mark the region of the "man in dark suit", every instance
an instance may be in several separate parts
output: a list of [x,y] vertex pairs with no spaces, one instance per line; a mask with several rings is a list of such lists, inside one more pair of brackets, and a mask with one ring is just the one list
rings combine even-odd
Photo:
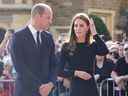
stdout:
[[40,3],[33,6],[31,12],[31,22],[24,28],[20,30],[13,35],[11,47],[11,55],[13,63],[17,72],[16,89],[15,96],[48,96],[54,85],[56,80],[55,65],[55,64],[54,43],[51,35],[47,30],[49,26],[52,22],[53,14],[51,7],[48,6],[48,5],[41,3]]

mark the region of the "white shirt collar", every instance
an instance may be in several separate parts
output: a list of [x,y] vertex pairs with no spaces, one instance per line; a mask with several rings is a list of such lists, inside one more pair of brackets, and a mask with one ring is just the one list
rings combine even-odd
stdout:
[[33,36],[34,35],[35,35],[37,31],[30,23],[28,26],[28,27],[30,30]]
[[[30,30],[32,34],[35,41],[36,43],[37,41],[36,39],[37,35],[37,30],[34,28],[35,27],[30,24],[28,26],[28,27]],[[41,42],[41,37],[39,37],[40,39]],[[41,32],[40,31],[40,33],[41,33]],[[40,36],[41,36],[41,35],[40,34]]]

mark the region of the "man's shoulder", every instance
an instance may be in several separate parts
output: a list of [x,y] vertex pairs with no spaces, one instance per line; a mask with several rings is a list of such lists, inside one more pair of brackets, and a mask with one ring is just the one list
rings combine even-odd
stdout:
[[29,30],[28,26],[25,26],[16,30],[16,34],[18,31],[20,33],[21,32],[28,31]]
[[48,31],[45,31],[45,34],[48,35],[52,35],[52,33]]
[[15,35],[21,35],[25,33],[27,32],[25,31],[29,31],[29,29],[26,25],[25,27],[20,28],[15,31]]
[[53,37],[51,32],[47,31],[44,32],[44,33],[46,37],[51,38]]
[[29,31],[28,27],[27,26],[16,30],[14,34],[13,33],[13,38],[17,40],[24,39],[25,38],[27,34],[26,35],[27,31]]

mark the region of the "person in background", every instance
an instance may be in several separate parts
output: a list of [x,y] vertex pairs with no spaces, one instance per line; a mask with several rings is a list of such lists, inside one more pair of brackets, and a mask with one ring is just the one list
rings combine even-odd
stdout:
[[7,31],[4,36],[4,38],[0,44],[0,55],[3,56],[4,56],[4,53],[8,44],[8,42],[12,36],[12,32]]
[[5,34],[7,30],[7,29],[3,27],[0,27],[0,43],[3,41]]
[[0,62],[0,79],[2,77],[4,68],[4,64],[1,60]]
[[[99,96],[93,74],[94,68],[95,55],[106,55],[108,52],[108,50],[105,44],[100,38],[97,33],[93,20],[89,18],[87,14],[83,13],[78,13],[73,17],[70,30],[70,38],[69,42],[63,44],[61,52],[60,61],[60,71],[59,76],[66,78],[71,78],[71,92],[70,96]],[[90,39],[92,39],[91,36],[93,36],[93,39],[96,41],[91,42]]]
[[55,63],[56,63],[55,56],[55,47],[53,39],[51,33],[47,31],[49,27],[52,22],[53,16],[53,12],[50,6],[43,3],[38,3],[33,6],[31,12],[31,20],[29,24],[20,30],[16,32],[15,33],[13,36],[11,46],[11,55],[13,63],[13,64],[15,67],[17,74],[16,85],[15,96],[48,96],[50,93],[56,82]]
[[124,57],[120,58],[117,62],[116,65],[111,74],[112,77],[115,82],[120,90],[121,90],[121,94],[123,94],[120,96],[125,96],[125,91],[123,90],[127,90],[128,92],[128,43],[127,41],[124,45],[123,50]]
[[119,54],[120,58],[123,57],[124,57],[123,48],[124,44],[122,43],[119,44],[119,49],[118,47],[119,51],[118,50]]
[[97,78],[96,79],[98,83],[101,83],[103,79],[104,81],[106,78],[110,78],[111,77],[111,73],[115,65],[112,60],[108,59],[104,56],[100,56],[96,55],[96,59],[95,70],[95,74]]
[[112,43],[110,47],[108,47],[109,51],[109,53],[107,55],[107,59],[108,59],[112,60],[115,65],[116,63],[120,57],[119,54],[119,45],[115,43]]
[[[95,79],[99,88],[101,87],[102,82],[104,82],[104,83],[102,86],[102,96],[107,96],[106,92],[107,93],[108,90],[109,94],[108,92],[109,96],[112,96],[113,89],[112,91],[113,87],[113,82],[109,81],[110,82],[106,81],[105,83],[104,80],[111,78],[111,73],[115,65],[112,60],[106,58],[106,56],[102,56],[96,55],[96,59],[95,70]],[[107,84],[109,84],[108,88],[107,90],[107,86],[106,88]]]

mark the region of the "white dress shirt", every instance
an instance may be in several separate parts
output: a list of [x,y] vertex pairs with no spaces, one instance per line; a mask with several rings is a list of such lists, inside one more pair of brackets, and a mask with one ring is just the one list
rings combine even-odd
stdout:
[[[37,30],[30,24],[29,23],[28,27],[30,30],[36,43],[37,43]],[[41,31],[39,34],[39,39],[41,43]]]

